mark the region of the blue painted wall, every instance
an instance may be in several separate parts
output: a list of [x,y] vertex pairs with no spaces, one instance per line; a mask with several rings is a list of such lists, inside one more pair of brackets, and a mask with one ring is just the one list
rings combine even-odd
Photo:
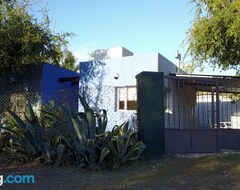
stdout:
[[43,67],[42,78],[42,95],[44,102],[45,103],[46,103],[50,100],[57,100],[63,103],[67,103],[71,106],[76,110],[77,110],[78,106],[78,92],[79,86],[77,85],[72,85],[70,81],[68,82],[59,82],[59,78],[68,77],[79,77],[79,73],[75,72],[59,67],[49,64],[44,63]]
[[[5,88],[0,89],[0,100],[5,103],[0,102],[0,111],[5,110],[7,105],[11,109],[9,106],[11,102],[17,103],[17,101],[22,101],[26,97],[31,103],[34,109],[37,110],[41,109],[41,104],[46,103],[50,100],[57,100],[60,102],[70,104],[77,112],[78,106],[78,99],[79,87],[78,83],[72,86],[71,81],[67,82],[59,82],[59,78],[68,77],[79,77],[79,73],[74,72],[69,70],[46,63],[35,65],[31,64],[24,66],[23,73],[17,75],[10,72],[5,74],[6,79],[6,83]],[[11,77],[14,77],[15,81],[13,84],[11,81]],[[18,98],[19,95],[24,98]]]

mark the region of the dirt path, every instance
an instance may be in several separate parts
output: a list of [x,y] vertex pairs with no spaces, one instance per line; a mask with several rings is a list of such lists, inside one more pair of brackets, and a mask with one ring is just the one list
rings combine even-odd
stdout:
[[35,179],[35,184],[16,185],[4,184],[0,189],[7,190],[76,190],[83,189],[85,190],[96,189],[164,189],[171,190],[180,189],[197,189],[201,190],[216,189],[240,189],[240,155],[225,155],[209,156],[197,158],[189,158],[167,157],[164,159],[156,161],[147,161],[130,166],[123,167],[118,171],[111,171],[107,170],[101,171],[90,171],[80,172],[72,167],[62,167],[55,169],[50,167],[38,166],[31,164],[18,167],[17,166],[7,167],[0,167],[0,175],[34,175]]

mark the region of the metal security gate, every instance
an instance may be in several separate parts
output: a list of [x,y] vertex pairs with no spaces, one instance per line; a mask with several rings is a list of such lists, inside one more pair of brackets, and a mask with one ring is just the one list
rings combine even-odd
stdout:
[[138,113],[139,137],[147,146],[146,154],[148,158],[155,158],[166,153],[203,153],[218,152],[224,149],[240,150],[240,78],[236,77],[185,75],[174,75],[164,76],[163,73],[155,72],[143,72],[136,76],[137,80],[138,107],[137,111]]
[[218,152],[222,149],[229,149],[240,150],[240,79],[236,77],[206,76],[196,76],[182,75],[180,76],[166,76],[165,79],[164,99],[165,109],[165,147],[167,153],[185,153]]

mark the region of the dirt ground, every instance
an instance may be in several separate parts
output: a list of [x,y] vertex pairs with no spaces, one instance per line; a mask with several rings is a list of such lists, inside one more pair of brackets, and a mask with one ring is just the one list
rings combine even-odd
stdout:
[[240,154],[220,154],[216,155],[212,155],[196,157],[194,156],[166,156],[165,158],[155,161],[146,161],[122,167],[117,171],[104,170],[100,171],[79,171],[73,167],[60,167],[56,169],[49,167],[36,165],[33,163],[20,166],[7,166],[9,167],[0,166],[0,175],[35,175],[35,184],[26,184],[22,185],[4,184],[0,187],[0,190],[82,190],[80,189],[89,190],[94,189],[98,190],[109,189],[150,189],[173,190],[178,189],[187,190],[185,189],[204,190],[217,189],[221,190],[232,189],[236,190],[240,189]]

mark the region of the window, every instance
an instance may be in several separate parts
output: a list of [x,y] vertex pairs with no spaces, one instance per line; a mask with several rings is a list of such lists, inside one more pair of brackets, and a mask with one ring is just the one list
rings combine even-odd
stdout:
[[117,88],[117,90],[118,95],[117,98],[117,106],[118,110],[136,110],[137,108],[137,94],[136,87],[121,87]]

